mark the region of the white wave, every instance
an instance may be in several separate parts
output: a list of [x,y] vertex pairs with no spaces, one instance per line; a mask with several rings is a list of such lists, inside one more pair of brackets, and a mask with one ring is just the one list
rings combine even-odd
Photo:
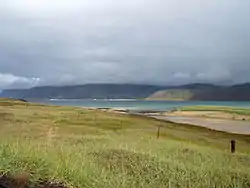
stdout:
[[109,101],[138,101],[135,99],[106,99]]

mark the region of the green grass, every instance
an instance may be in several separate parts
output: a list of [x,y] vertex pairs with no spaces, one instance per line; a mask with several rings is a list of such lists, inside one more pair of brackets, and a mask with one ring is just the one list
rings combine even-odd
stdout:
[[[171,187],[187,187],[192,188],[205,187],[250,187],[250,137],[224,133],[187,125],[182,125],[131,115],[126,115],[96,110],[87,110],[78,108],[47,106],[28,103],[14,102],[8,106],[0,100],[0,173],[7,173],[28,172],[32,174],[32,182],[41,178],[64,182],[73,187],[98,187],[102,188],[117,187],[128,188],[135,187],[156,188]],[[232,155],[229,151],[229,142],[232,138],[237,140],[237,153]],[[158,126],[162,127],[160,140],[156,138]]]
[[250,117],[250,108],[244,108],[232,107],[216,106],[192,106],[188,107],[183,107],[178,110],[185,111],[212,111],[228,113],[240,115],[249,115]]

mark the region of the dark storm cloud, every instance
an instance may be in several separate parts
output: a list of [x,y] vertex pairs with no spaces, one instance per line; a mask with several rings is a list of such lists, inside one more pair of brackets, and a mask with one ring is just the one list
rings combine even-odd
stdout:
[[34,1],[30,0],[11,0],[1,1],[0,8],[0,88],[19,87],[30,87],[36,85],[55,85],[106,82],[125,83],[123,82],[138,83],[169,84],[174,85],[195,82],[201,82],[221,84],[230,84],[250,81],[250,56],[249,52],[250,46],[250,2],[246,0],[235,1],[231,0],[223,0],[219,1],[213,0],[204,2],[196,0],[183,1],[179,0],[143,0],[131,1],[97,0],[92,1],[68,0],[55,1],[43,0]]

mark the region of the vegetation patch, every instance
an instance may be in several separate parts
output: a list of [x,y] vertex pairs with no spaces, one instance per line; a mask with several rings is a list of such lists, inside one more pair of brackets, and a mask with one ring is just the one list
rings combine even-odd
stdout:
[[158,185],[156,184],[168,185],[169,179],[166,172],[169,168],[167,164],[159,161],[155,158],[149,156],[145,154],[143,154],[122,150],[116,149],[118,150],[112,150],[102,151],[94,154],[99,164],[103,166],[110,171],[116,172],[123,174],[131,176],[135,181],[134,183],[138,185],[143,184],[147,184]]
[[[224,185],[224,187],[242,187],[247,188],[250,184],[250,175],[245,173],[239,172],[226,172],[225,171],[226,175],[223,174],[224,169],[220,169],[215,167],[215,169],[210,169],[208,168],[201,171],[197,169],[197,166],[190,166],[190,164],[183,165],[183,161],[188,161],[189,157],[193,158],[195,156],[202,155],[189,149],[184,149],[180,151],[185,155],[181,154],[179,158],[179,162],[174,161],[174,159],[168,160],[160,160],[147,154],[143,154],[120,149],[115,150],[107,150],[94,153],[94,155],[98,162],[98,164],[104,167],[115,174],[119,173],[122,176],[129,176],[133,182],[134,187],[193,187],[214,187],[217,185]],[[196,159],[201,162],[198,165],[205,163],[200,160]],[[205,160],[206,156],[202,156]]]
[[250,117],[250,108],[244,108],[230,107],[226,107],[220,106],[222,107],[216,106],[192,106],[188,107],[183,107],[178,110],[185,111],[211,111],[220,112],[236,114],[241,115],[249,115]]
[[58,182],[49,181],[45,180],[40,180],[34,183],[34,182],[32,183],[29,178],[29,175],[25,173],[21,173],[23,174],[18,174],[13,176],[9,175],[1,175],[0,178],[0,187],[3,188],[67,188],[65,184]]
[[0,120],[9,120],[15,117],[14,116],[12,113],[4,112],[0,112]]

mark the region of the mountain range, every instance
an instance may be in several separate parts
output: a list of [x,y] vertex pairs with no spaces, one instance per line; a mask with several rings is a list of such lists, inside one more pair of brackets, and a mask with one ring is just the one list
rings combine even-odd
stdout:
[[160,100],[201,100],[224,101],[250,101],[250,82],[245,84],[236,85],[230,86],[220,86],[209,84],[193,84],[178,86],[166,86],[150,85],[128,84],[91,84],[71,86],[47,86],[35,87],[28,89],[6,89],[1,92],[0,97],[18,98],[27,99],[31,98],[35,99],[104,99],[137,99]]

